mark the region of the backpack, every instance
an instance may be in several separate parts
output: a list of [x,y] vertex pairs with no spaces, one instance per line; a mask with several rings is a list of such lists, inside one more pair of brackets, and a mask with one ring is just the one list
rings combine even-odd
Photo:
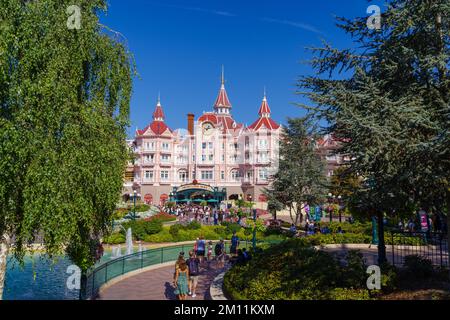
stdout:
[[217,256],[221,254],[222,254],[222,245],[219,243],[218,242],[215,246],[215,255]]
[[194,259],[188,259],[189,274],[192,276],[197,276],[199,273],[199,265],[198,260]]

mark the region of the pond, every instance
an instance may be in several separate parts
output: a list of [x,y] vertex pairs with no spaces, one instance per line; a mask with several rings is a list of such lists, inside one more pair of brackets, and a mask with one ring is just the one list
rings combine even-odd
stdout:
[[[51,260],[40,254],[30,255],[25,257],[23,269],[14,259],[9,259],[8,261],[3,299],[8,300],[71,300],[78,299],[79,294],[79,290],[68,290],[66,283],[70,274],[66,273],[68,266],[74,264],[66,257],[59,257],[55,263]],[[100,264],[111,260],[111,250],[105,250],[105,253],[99,263]],[[134,248],[135,253],[138,248]],[[122,253],[125,254],[125,248]]]

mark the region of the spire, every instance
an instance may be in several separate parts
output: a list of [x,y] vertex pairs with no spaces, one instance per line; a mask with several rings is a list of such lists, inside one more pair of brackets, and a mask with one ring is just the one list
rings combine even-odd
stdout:
[[258,113],[260,117],[265,117],[269,118],[271,113],[271,111],[267,101],[266,93],[266,89],[264,86],[264,96]]
[[222,65],[221,86],[219,93],[214,105],[214,110],[215,108],[216,113],[227,114],[229,113],[229,109],[231,108],[231,104],[228,98],[225,86],[224,66]]
[[225,82],[224,69],[224,65],[222,65],[222,71],[221,80],[221,84],[224,88]]
[[164,121],[165,115],[164,117],[164,112],[163,112],[160,100],[160,92],[158,95],[158,99],[156,107],[154,112],[153,113],[153,120],[156,121]]

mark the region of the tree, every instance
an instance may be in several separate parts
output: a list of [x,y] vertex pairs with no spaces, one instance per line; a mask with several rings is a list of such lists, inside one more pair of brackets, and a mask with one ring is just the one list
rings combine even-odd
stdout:
[[308,118],[289,118],[287,127],[284,131],[281,138],[279,155],[280,155],[278,172],[274,175],[268,193],[270,203],[281,203],[289,209],[292,220],[296,225],[303,220],[302,210],[306,204],[313,205],[320,204],[326,193],[326,186],[325,167],[323,162],[316,150],[315,140],[319,139],[315,133],[315,129]]
[[[348,155],[351,159],[349,166],[351,172],[364,178],[363,187],[358,191],[359,207],[382,221],[383,213],[391,214],[411,209],[416,206],[435,211],[444,210],[446,198],[448,211],[450,207],[449,183],[450,179],[449,117],[450,91],[449,73],[450,51],[449,45],[450,25],[450,3],[446,0],[393,0],[388,2],[387,11],[382,14],[380,31],[367,28],[367,17],[352,19],[339,18],[339,27],[352,37],[355,43],[354,49],[336,49],[326,43],[320,48],[312,48],[315,55],[312,63],[317,75],[300,78],[298,93],[308,96],[313,105],[302,105],[309,111],[309,116],[326,121],[325,132],[333,132],[343,143],[339,152]],[[379,223],[380,229],[379,262],[386,261],[383,238],[383,224]]]
[[74,3],[66,0],[42,0],[38,1],[4,0],[0,5],[1,36],[0,41],[0,264],[0,299],[2,295],[6,266],[6,258],[13,243],[13,255],[21,262],[38,234],[42,237],[46,253],[52,256],[66,253],[73,262],[81,268],[84,281],[86,272],[95,262],[95,252],[102,234],[108,233],[113,213],[120,196],[123,182],[123,175],[129,156],[126,140],[126,129],[129,124],[129,106],[134,68],[131,57],[124,44],[107,34],[105,28],[99,24],[98,13],[107,8],[105,0],[77,0],[81,15],[81,29],[68,29],[68,19],[74,18],[65,11]]

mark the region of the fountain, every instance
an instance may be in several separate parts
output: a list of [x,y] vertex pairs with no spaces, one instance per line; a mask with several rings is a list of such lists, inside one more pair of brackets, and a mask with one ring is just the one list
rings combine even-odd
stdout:
[[126,235],[126,254],[128,255],[133,254],[133,250],[132,233],[131,228],[128,228]]

